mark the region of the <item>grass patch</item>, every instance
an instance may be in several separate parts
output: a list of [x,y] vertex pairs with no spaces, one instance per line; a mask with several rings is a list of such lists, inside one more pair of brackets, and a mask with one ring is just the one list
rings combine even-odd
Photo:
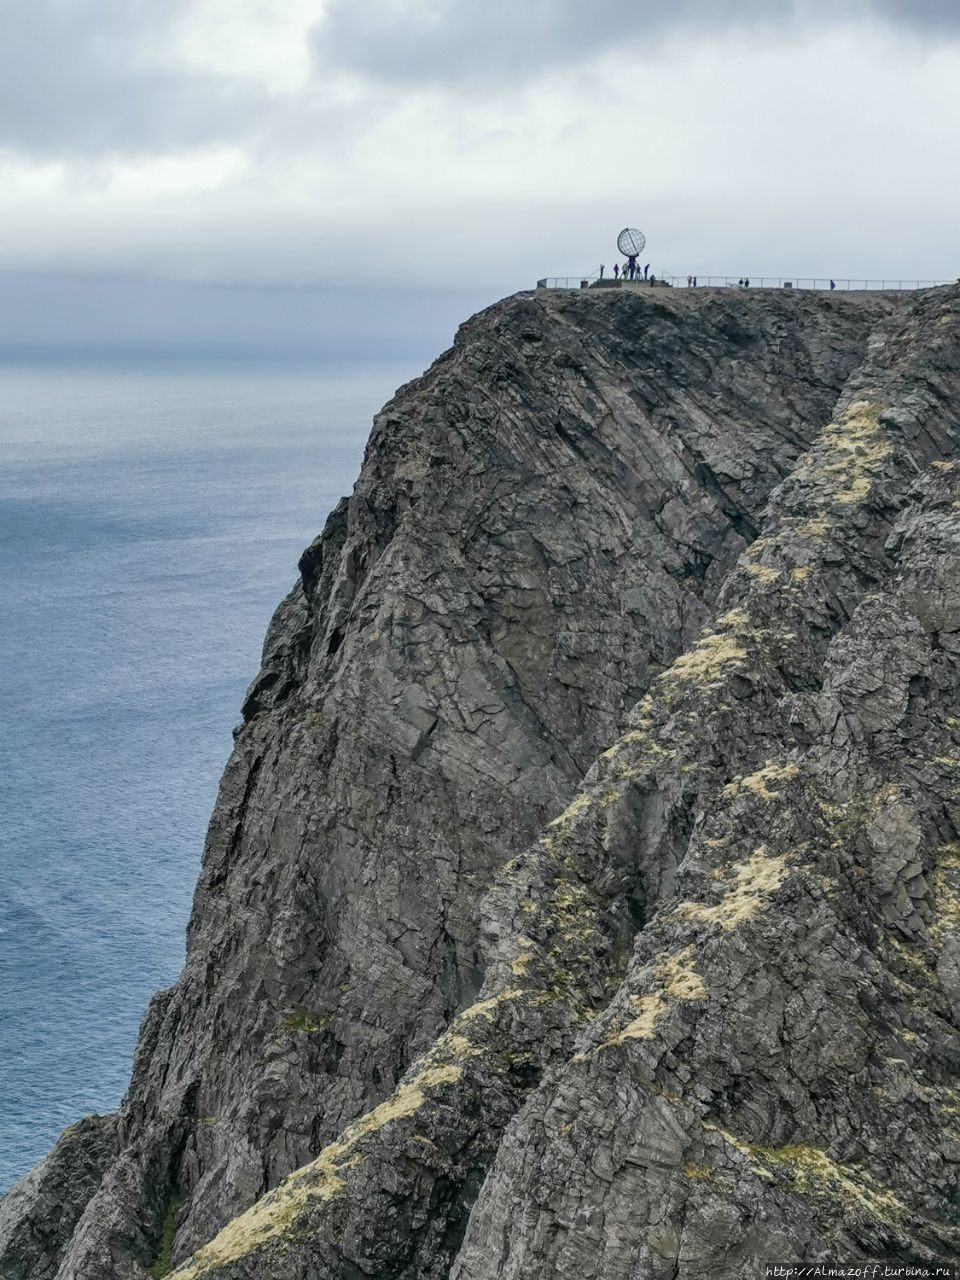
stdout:
[[148,1269],[148,1274],[152,1280],[162,1280],[170,1274],[172,1267],[172,1249],[177,1226],[177,1216],[183,1203],[183,1198],[175,1195],[169,1202],[165,1214],[156,1258]]
[[316,1018],[304,1009],[298,1007],[285,1017],[281,1025],[281,1030],[285,1033],[291,1034],[300,1033],[315,1033],[324,1029],[330,1021],[329,1017]]

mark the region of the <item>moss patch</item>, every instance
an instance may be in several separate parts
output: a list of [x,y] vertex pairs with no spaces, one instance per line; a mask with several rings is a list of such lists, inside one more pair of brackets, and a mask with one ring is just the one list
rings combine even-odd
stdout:
[[281,1030],[285,1033],[292,1034],[301,1032],[308,1033],[315,1033],[321,1031],[330,1021],[329,1017],[316,1018],[304,1009],[298,1008],[291,1011],[283,1020],[281,1024]]
[[152,1280],[162,1280],[170,1274],[172,1263],[172,1249],[177,1226],[177,1216],[183,1203],[182,1197],[174,1196],[168,1204],[161,1231],[161,1235],[156,1258],[147,1271]]

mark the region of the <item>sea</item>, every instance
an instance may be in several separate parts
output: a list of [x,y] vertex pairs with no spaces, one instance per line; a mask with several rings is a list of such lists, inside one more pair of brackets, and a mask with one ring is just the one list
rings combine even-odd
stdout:
[[42,361],[0,365],[0,1194],[44,1155],[62,1129],[84,1115],[116,1108],[128,1080],[138,1026],[152,992],[175,981],[183,960],[185,928],[206,828],[245,688],[256,672],[263,636],[272,611],[295,580],[297,559],[340,496],[352,490],[375,409],[427,362],[413,357],[400,361],[338,364],[215,360],[77,363]]

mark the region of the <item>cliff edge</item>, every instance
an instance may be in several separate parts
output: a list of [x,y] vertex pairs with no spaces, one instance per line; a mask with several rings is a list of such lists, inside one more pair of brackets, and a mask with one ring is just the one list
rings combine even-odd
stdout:
[[960,290],[897,297],[650,290],[517,295],[467,322],[451,349],[377,416],[357,485],[301,559],[299,583],[276,612],[212,818],[180,982],[150,1004],[121,1112],[79,1124],[0,1205],[0,1274],[7,1280],[178,1280],[579,1279],[754,1277],[761,1262],[956,1260],[960,974],[960,560]]

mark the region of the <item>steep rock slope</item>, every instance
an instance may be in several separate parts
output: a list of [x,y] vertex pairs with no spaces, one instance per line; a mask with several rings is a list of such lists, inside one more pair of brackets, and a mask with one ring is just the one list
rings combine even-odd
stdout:
[[[905,645],[883,631],[898,562],[885,543],[901,510],[942,538],[945,474],[908,496],[917,467],[950,456],[957,366],[955,299],[942,293],[896,310],[889,300],[624,292],[512,299],[464,326],[454,349],[380,414],[357,488],[301,562],[301,581],[275,617],[213,819],[181,983],[151,1006],[113,1151],[96,1153],[105,1175],[61,1256],[62,1231],[35,1268],[18,1243],[39,1202],[21,1190],[0,1236],[3,1275],[80,1277],[143,1276],[168,1222],[174,1260],[185,1257],[272,1185],[280,1188],[235,1222],[185,1274],[442,1276],[455,1264],[466,1275],[630,1275],[641,1247],[661,1251],[665,1276],[708,1247],[726,1249],[716,1274],[737,1274],[738,1252],[705,1230],[670,1254],[676,1223],[739,1213],[723,1161],[698,1150],[675,1210],[650,1168],[615,1146],[620,1115],[646,1116],[648,1080],[630,1053],[650,1056],[661,1026],[702,1009],[711,976],[692,959],[706,933],[741,954],[754,914],[725,929],[700,882],[751,902],[800,876],[769,841],[740,849],[759,820],[748,808],[788,783],[805,849],[817,768],[836,790],[815,799],[845,815],[840,766],[823,739],[834,675],[842,687],[847,643],[899,657]],[[769,1134],[749,1104],[752,1127],[706,1119],[737,1175],[745,1148],[800,1148],[782,1114]],[[625,738],[547,837],[514,857],[561,808],[593,758],[621,736],[629,707],[650,689]],[[733,1013],[696,1043],[722,1084],[756,1074],[731,1067]],[[727,849],[703,826],[731,810],[729,850],[706,869],[702,849]],[[691,1133],[690,1101],[672,1078],[657,1085]],[[875,587],[880,633],[849,616]],[[714,989],[734,992],[739,978],[718,958]],[[638,1203],[669,1220],[658,1247]],[[667,1162],[661,1178],[673,1195],[677,1167]],[[785,975],[765,956],[771,990]],[[573,1107],[553,1137],[548,1117]],[[879,1027],[891,1011],[871,992]],[[750,1004],[738,1015],[761,1036]],[[777,1183],[773,1156],[758,1179]],[[776,1081],[763,1113],[777,1114]]]
[[761,533],[725,581],[715,616],[688,650],[653,680],[624,733],[603,752],[566,810],[528,849],[502,866],[484,900],[485,985],[382,1105],[353,1124],[317,1158],[233,1222],[175,1273],[179,1280],[323,1280],[350,1276],[492,1278],[753,1277],[762,1261],[956,1262],[960,1092],[960,873],[957,774],[960,737],[960,483],[954,469],[960,425],[960,297],[955,289],[920,297],[879,327],[827,423],[772,496]]
[[106,1169],[116,1153],[116,1119],[109,1117],[88,1117],[67,1129],[52,1152],[0,1201],[0,1272],[6,1280],[50,1280],[56,1273],[63,1250],[69,1242],[79,1217],[102,1181]]

